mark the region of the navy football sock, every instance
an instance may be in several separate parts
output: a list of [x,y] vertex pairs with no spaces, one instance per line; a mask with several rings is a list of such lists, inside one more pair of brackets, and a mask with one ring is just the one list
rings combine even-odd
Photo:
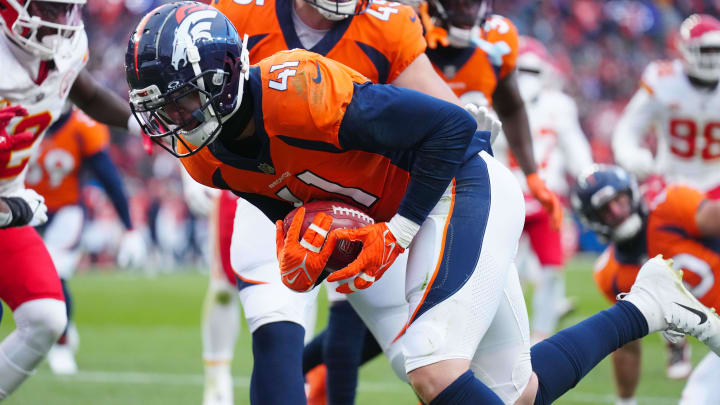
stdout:
[[73,298],[66,279],[61,278],[60,281],[62,290],[64,295],[66,306],[66,314],[68,319],[68,323],[63,333],[58,340],[59,344],[67,344],[67,334],[70,323],[72,319],[73,311]]
[[262,326],[252,334],[253,362],[253,368],[250,386],[250,403],[256,405],[270,405],[305,404],[304,379],[302,373],[302,357],[304,330],[301,325],[288,321],[270,323]]
[[328,403],[333,405],[354,404],[355,397],[358,380],[358,370],[361,362],[364,343],[367,330],[362,321],[347,301],[333,303],[330,308],[325,346],[323,356],[327,370],[327,393]]
[[495,405],[503,405],[502,400],[488,387],[475,377],[472,371],[468,370],[447,387],[430,402],[429,405],[463,405],[472,404]]
[[303,354],[303,374],[305,374],[317,366],[324,363],[323,358],[324,343],[327,332],[327,328],[317,335],[304,347]]
[[366,329],[365,339],[363,345],[363,350],[362,355],[361,364],[365,364],[367,362],[371,360],[380,354],[382,354],[382,350],[379,344],[370,331]]
[[571,327],[565,329],[545,340],[531,347],[531,358],[533,371],[538,375],[539,386],[535,402],[536,405],[550,404],[576,385],[590,370],[609,354],[627,343],[640,338],[648,334],[647,322],[641,312],[631,302],[619,301],[616,305],[598,313]]

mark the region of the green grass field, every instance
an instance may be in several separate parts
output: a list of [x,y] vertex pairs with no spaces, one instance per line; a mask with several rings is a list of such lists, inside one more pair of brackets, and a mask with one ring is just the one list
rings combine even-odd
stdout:
[[[82,339],[77,357],[80,372],[77,376],[57,377],[51,374],[46,364],[42,364],[36,373],[5,403],[9,405],[113,405],[146,404],[200,405],[203,385],[199,323],[202,303],[207,283],[206,276],[190,271],[148,278],[128,273],[101,271],[79,275],[71,281],[76,303],[76,322]],[[638,396],[640,404],[676,404],[685,381],[670,381],[664,377],[665,349],[658,334],[646,338],[643,350],[643,373]],[[410,389],[398,381],[383,358],[378,358],[362,369],[357,403],[378,405],[417,404]],[[590,260],[578,259],[571,263],[567,274],[568,294],[579,298],[579,307],[562,325],[567,326],[607,306],[606,301],[596,290],[591,279]],[[612,404],[614,387],[609,363],[607,359],[591,372],[580,384],[557,403],[562,404]],[[252,363],[249,335],[245,326],[237,343],[234,371],[236,404],[248,404],[248,389]],[[6,307],[0,331],[3,338],[15,327]],[[693,339],[693,359],[696,363],[708,351]],[[318,325],[323,327],[326,311],[321,310]]]

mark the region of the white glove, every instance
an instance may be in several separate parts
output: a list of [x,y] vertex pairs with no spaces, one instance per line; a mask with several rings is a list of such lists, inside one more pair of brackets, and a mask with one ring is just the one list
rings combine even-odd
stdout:
[[474,103],[469,103],[465,105],[465,110],[469,113],[476,119],[478,130],[489,131],[491,132],[490,142],[492,144],[497,137],[502,131],[502,124],[496,116],[494,112],[490,111],[488,108],[479,106]]
[[219,195],[220,190],[208,187],[201,184],[192,179],[185,169],[181,169],[183,184],[183,193],[187,204],[192,213],[197,216],[208,216],[215,202],[215,198]]
[[643,181],[646,178],[656,172],[654,159],[652,153],[647,149],[642,148],[640,149],[633,150],[632,157],[628,156],[619,163],[623,166],[636,177],[639,182]]
[[[3,226],[10,224],[12,222],[16,224],[10,226],[20,226],[27,225],[35,227],[43,224],[48,221],[47,212],[47,208],[44,197],[31,189],[22,189],[4,196],[9,199],[16,198],[22,199],[13,204],[9,201],[5,201],[9,206],[12,204],[10,214],[6,216]],[[21,207],[23,201],[28,207]],[[22,214],[24,218],[16,217]]]
[[145,241],[142,233],[138,230],[130,230],[124,234],[121,240],[117,256],[117,262],[119,266],[123,268],[136,267],[140,267],[146,258],[147,252]]

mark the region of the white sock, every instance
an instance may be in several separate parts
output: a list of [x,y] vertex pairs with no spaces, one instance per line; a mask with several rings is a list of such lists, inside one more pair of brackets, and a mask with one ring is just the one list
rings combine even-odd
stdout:
[[563,294],[563,276],[562,271],[555,266],[543,266],[540,273],[538,282],[536,283],[533,298],[533,306],[532,327],[533,333],[546,337],[552,335],[557,326],[558,318],[557,309],[556,311],[558,295]]
[[10,394],[27,379],[62,333],[67,323],[65,302],[53,299],[39,299],[26,302],[19,306],[13,313],[17,328],[0,343],[0,399],[6,398]]
[[615,405],[637,405],[637,402],[634,397],[630,398],[622,398],[618,397],[615,402]]
[[211,279],[204,303],[202,326],[203,357],[206,363],[225,362],[229,364],[232,360],[239,330],[239,315],[238,294],[235,286],[230,285],[226,280],[215,280]]

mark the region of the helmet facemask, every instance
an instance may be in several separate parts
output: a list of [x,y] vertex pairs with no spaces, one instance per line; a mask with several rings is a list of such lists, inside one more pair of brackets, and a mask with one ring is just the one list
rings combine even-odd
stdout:
[[[237,94],[233,100],[225,100],[232,92],[225,91],[235,84],[230,82],[233,77],[227,72],[220,69],[200,71],[200,57],[195,44],[188,44],[187,53],[187,61],[197,75],[185,82],[173,81],[168,84],[168,89],[164,93],[154,84],[142,89],[131,90],[129,95],[131,111],[148,137],[176,157],[181,158],[193,155],[216,139],[222,129],[222,124],[232,117],[239,108],[243,97],[244,85],[249,76],[249,53],[247,49],[247,35],[244,35],[240,59],[240,74]],[[233,107],[228,110],[228,104]]]
[[355,15],[362,14],[366,10],[370,3],[370,0],[348,0],[344,1],[324,0],[305,0],[311,5],[325,18],[332,21],[340,21]]
[[76,34],[84,29],[81,10],[87,0],[25,0],[23,4],[16,0],[6,0],[17,14],[13,22],[7,20],[8,10],[3,10],[3,28],[8,36],[16,43],[28,51],[44,60],[51,60],[58,56],[63,56],[71,52],[75,48],[81,36]]
[[443,27],[447,30],[447,36],[450,46],[461,48],[466,48],[474,45],[473,39],[480,36],[485,20],[489,14],[490,8],[487,1],[475,0],[431,0],[431,14],[435,20],[435,25]]
[[716,82],[720,77],[720,22],[712,16],[695,14],[689,17],[681,24],[679,38],[680,36],[679,47],[683,60],[686,73],[690,76],[703,81],[712,82]]

